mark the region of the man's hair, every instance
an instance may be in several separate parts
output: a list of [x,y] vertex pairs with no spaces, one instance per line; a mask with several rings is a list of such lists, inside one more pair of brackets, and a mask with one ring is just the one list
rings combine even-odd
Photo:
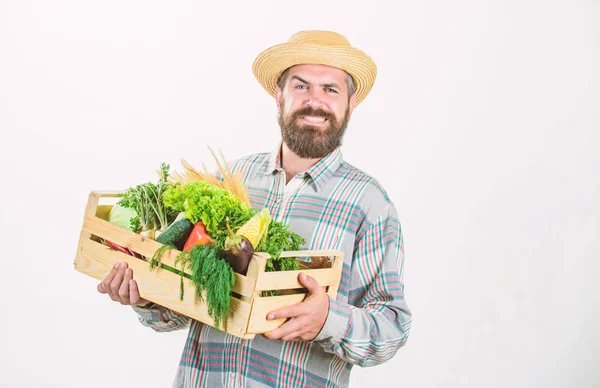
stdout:
[[[348,98],[350,98],[355,92],[356,91],[354,82],[352,77],[349,73],[345,72],[346,76],[346,83],[348,90]],[[289,71],[291,67],[285,70],[281,75],[278,80],[277,84],[279,88],[283,90],[288,76]]]

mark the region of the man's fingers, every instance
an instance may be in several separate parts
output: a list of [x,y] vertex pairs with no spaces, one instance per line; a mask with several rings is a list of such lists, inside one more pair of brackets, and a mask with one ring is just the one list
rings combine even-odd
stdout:
[[304,314],[304,307],[300,303],[295,305],[289,306],[281,309],[275,310],[271,312],[267,315],[267,319],[270,320],[282,318],[292,318]]
[[130,301],[132,305],[140,304],[140,303],[142,299],[139,294],[139,290],[137,286],[137,282],[132,279],[128,281],[129,287],[129,293]]
[[102,282],[102,284],[98,286],[98,290],[102,293],[109,293],[110,291],[110,285],[115,276],[117,272],[119,267],[118,267],[120,263],[116,263],[111,270]]
[[290,341],[300,341],[302,340],[301,336],[303,333],[303,331],[301,329],[300,331],[296,331],[284,336],[284,337],[281,338],[281,341],[287,342]]
[[272,340],[276,339],[280,339],[287,336],[291,335],[291,334],[302,330],[302,326],[298,319],[291,319],[279,327],[271,331],[272,332],[265,333],[265,337]]
[[97,285],[97,291],[103,294],[108,294],[113,301],[119,302],[124,305],[142,305],[148,303],[148,301],[140,297],[139,290],[136,282],[133,278],[133,270],[129,268],[126,262],[116,263],[107,275],[104,280]]
[[299,282],[308,290],[310,294],[317,293],[322,290],[318,283],[314,278],[303,273],[300,273],[298,277],[299,278]]
[[124,276],[119,289],[118,293],[120,300],[121,298],[121,303],[126,304],[130,304],[129,282],[132,278],[132,271],[130,268],[126,268],[124,272]]
[[127,263],[122,263],[110,284],[110,288],[111,292],[112,295],[118,298],[118,293],[122,283],[124,276],[126,266],[127,268]]

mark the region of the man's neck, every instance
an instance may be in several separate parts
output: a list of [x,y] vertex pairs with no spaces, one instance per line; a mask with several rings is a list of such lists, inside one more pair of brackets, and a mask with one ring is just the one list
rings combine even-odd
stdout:
[[282,167],[286,173],[286,183],[290,181],[297,174],[307,170],[318,162],[321,158],[311,159],[301,158],[288,148],[286,144],[282,141],[281,154],[281,161]]

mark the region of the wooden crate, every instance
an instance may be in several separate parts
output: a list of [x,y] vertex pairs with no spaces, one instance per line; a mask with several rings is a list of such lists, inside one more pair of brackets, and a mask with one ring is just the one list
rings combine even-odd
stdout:
[[[196,297],[195,287],[189,279],[184,278],[184,299],[180,301],[180,276],[161,267],[151,270],[147,261],[112,249],[101,243],[99,239],[105,239],[127,248],[149,259],[162,244],[112,224],[107,221],[110,210],[117,201],[121,192],[93,191],[89,196],[74,264],[76,270],[99,280],[103,280],[116,262],[127,262],[133,272],[142,297],[214,327],[214,320],[208,316],[207,306]],[[302,285],[298,282],[298,274],[302,272],[316,279],[319,284],[327,288],[327,292],[332,298],[336,297],[343,267],[343,252],[334,250],[316,250],[287,252],[282,253],[281,257],[312,258],[316,261],[331,263],[329,268],[305,269],[297,271],[266,272],[265,268],[269,255],[262,252],[255,252],[246,275],[235,273],[235,282],[232,288],[231,303],[227,318],[219,329],[239,337],[249,339],[260,333],[269,332],[284,323],[284,318],[270,321],[265,318],[270,311],[301,302],[306,295]],[[163,255],[160,263],[175,268],[174,261],[180,251],[173,249]],[[268,290],[283,290],[279,296],[263,297],[261,292]],[[332,260],[322,260],[326,257]]]

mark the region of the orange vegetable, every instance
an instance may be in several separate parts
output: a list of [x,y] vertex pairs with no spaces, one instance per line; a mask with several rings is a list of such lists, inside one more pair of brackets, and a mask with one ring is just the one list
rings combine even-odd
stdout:
[[203,245],[209,245],[213,243],[213,241],[209,234],[207,233],[205,225],[199,220],[195,225],[184,246],[184,251],[189,253],[194,246],[198,244]]

